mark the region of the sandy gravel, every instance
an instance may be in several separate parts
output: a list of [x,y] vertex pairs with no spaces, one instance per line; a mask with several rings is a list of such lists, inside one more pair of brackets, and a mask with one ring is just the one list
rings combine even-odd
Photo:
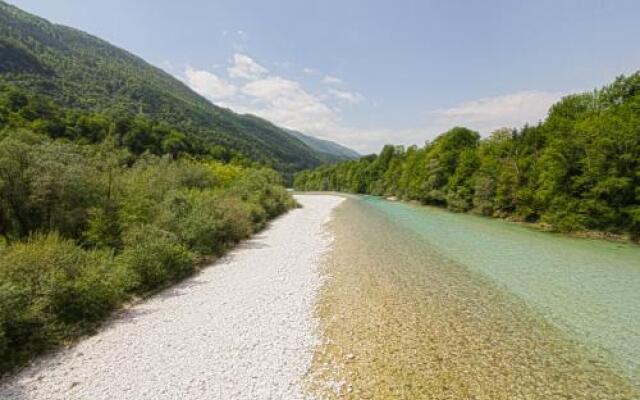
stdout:
[[313,311],[316,294],[321,284],[321,278],[317,270],[319,259],[331,241],[323,225],[328,220],[331,210],[343,200],[339,196],[296,196],[304,207],[293,211],[275,221],[269,228],[196,276],[131,309],[96,335],[85,340],[72,348],[40,361],[0,387],[0,399],[85,399],[89,400],[146,399],[305,399],[302,379],[310,366],[314,348],[318,341]]

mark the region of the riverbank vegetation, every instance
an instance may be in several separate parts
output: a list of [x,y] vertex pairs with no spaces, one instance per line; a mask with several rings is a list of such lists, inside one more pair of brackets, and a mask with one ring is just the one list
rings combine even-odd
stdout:
[[520,129],[500,129],[487,138],[481,138],[477,132],[461,127],[455,127],[422,147],[385,146],[380,154],[302,172],[296,176],[294,185],[297,190],[332,190],[396,197],[449,208],[455,211],[468,211],[495,217],[508,217],[524,221],[543,223],[558,231],[593,230],[630,235],[637,240],[640,236],[640,72],[627,77],[620,77],[612,84],[594,92],[568,96],[552,106],[546,119],[535,126],[526,126]]
[[117,307],[131,299],[158,289],[193,273],[199,265],[221,254],[232,245],[265,226],[268,220],[293,207],[295,202],[282,186],[280,175],[219,146],[210,146],[141,115],[115,120],[104,115],[60,108],[40,97],[25,95],[18,90],[4,87],[0,91],[0,372],[6,371],[42,351],[67,342],[92,330]]

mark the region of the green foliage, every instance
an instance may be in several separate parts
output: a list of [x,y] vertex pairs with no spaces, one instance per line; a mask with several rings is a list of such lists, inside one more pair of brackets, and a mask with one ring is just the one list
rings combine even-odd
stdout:
[[156,156],[147,152],[137,157],[107,141],[97,144],[79,144],[18,129],[0,137],[0,238],[0,302],[0,370],[5,370],[35,354],[85,332],[131,295],[147,293],[189,275],[200,262],[221,254],[232,245],[263,227],[267,220],[295,206],[295,202],[281,184],[280,176],[273,170],[221,163],[211,159],[197,160],[184,156],[174,159],[174,155]]
[[113,267],[113,256],[107,252],[84,251],[71,240],[61,238],[56,232],[45,235],[40,233],[30,236],[27,241],[15,243],[0,252],[0,286],[2,290],[0,305],[0,357],[3,361],[0,367],[4,369],[32,354],[58,342],[87,324],[105,317],[117,304],[121,297],[120,286],[116,271]]
[[194,268],[194,254],[190,252],[188,248],[180,242],[176,236],[170,232],[163,231],[151,225],[140,225],[131,228],[125,239],[126,247],[118,259],[118,263],[123,266],[125,270],[130,271],[130,280],[127,284],[127,289],[131,291],[147,291],[162,286],[168,282],[177,280],[190,274]]
[[28,317],[24,312],[27,308],[27,294],[19,288],[9,282],[3,281],[0,285],[0,356],[0,369],[4,369],[13,363],[20,351],[15,342],[17,338],[28,336],[29,332],[24,335],[21,333],[23,327],[28,328],[27,323]]
[[299,173],[295,178],[294,187],[301,190],[334,190],[392,196],[444,206],[456,211],[471,211],[489,216],[508,217],[529,221],[542,221],[561,231],[594,230],[631,234],[635,238],[640,237],[640,92],[640,72],[631,76],[618,78],[613,84],[598,91],[566,97],[552,107],[546,120],[536,127],[526,126],[518,130],[500,129],[484,140],[476,133],[464,128],[453,128],[422,148],[385,146],[380,154]]
[[105,206],[91,209],[88,211],[87,228],[84,234],[85,243],[90,246],[98,248],[107,248],[120,249],[122,246],[121,240],[122,230],[120,221],[118,217],[118,213],[117,206],[110,201],[106,201]]
[[247,237],[253,232],[251,215],[252,207],[238,197],[219,191],[203,191],[192,190],[171,193],[162,204],[162,226],[176,233],[182,242],[201,254],[219,254],[225,250],[227,246]]
[[[322,142],[322,146],[316,146],[317,140],[309,146],[289,132],[255,116],[237,114],[225,108],[217,107],[191,90],[177,79],[137,57],[102,40],[74,29],[52,24],[0,1],[0,85],[4,83],[15,90],[10,107],[18,108],[20,117],[32,124],[31,129],[57,137],[64,137],[96,143],[110,133],[119,136],[121,143],[136,155],[148,151],[157,154],[206,153],[226,162],[236,158],[247,158],[272,167],[287,176],[298,170],[314,167],[324,162],[348,158],[352,155],[333,143]],[[73,112],[58,113],[56,104]],[[114,124],[110,121],[123,119]]]

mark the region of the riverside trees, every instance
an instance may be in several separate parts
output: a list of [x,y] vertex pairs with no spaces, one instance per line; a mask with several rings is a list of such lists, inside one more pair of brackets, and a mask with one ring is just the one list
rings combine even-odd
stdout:
[[385,146],[380,154],[298,173],[293,186],[302,190],[335,190],[393,196],[446,207],[458,211],[469,211],[497,217],[509,216],[523,220],[544,222],[561,231],[598,230],[620,233],[626,232],[637,238],[640,234],[640,72],[627,77],[620,77],[612,84],[600,90],[566,97],[552,107],[545,121],[535,126],[526,126],[520,129],[500,129],[482,140],[477,133],[457,126],[423,147]]

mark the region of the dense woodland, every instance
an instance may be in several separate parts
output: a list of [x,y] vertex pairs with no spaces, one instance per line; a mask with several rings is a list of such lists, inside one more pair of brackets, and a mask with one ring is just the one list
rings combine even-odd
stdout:
[[294,206],[294,201],[284,188],[279,174],[218,145],[207,144],[143,115],[111,119],[105,114],[59,107],[45,97],[25,94],[20,89],[0,85],[0,372],[7,370],[37,353],[87,332],[124,302],[187,276],[204,262],[223,253],[228,247],[263,227],[267,221]]
[[477,132],[461,127],[455,127],[422,147],[385,146],[379,154],[303,172],[296,176],[294,186],[300,190],[332,190],[396,197],[449,208],[455,211],[469,211],[489,216],[506,217],[532,222],[540,222],[560,231],[594,230],[629,234],[637,240],[640,236],[640,72],[627,77],[620,77],[613,84],[593,92],[568,96],[552,106],[546,119],[536,126],[526,126],[520,129],[500,129],[487,138],[481,138]]

